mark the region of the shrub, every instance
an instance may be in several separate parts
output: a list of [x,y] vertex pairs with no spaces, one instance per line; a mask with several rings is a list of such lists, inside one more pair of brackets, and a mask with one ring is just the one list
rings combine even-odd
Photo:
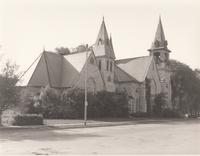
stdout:
[[43,125],[43,119],[42,115],[34,114],[21,114],[23,115],[19,115],[15,116],[14,120],[13,125],[23,126],[24,125]]
[[182,114],[180,112],[167,108],[165,109],[163,109],[161,115],[161,117],[168,118],[178,118],[182,117]]
[[130,116],[137,117],[149,117],[151,115],[149,113],[145,112],[137,112],[133,114]]
[[153,107],[153,115],[157,116],[161,116],[162,111],[165,106],[167,102],[166,101],[166,95],[163,93],[159,93],[161,94],[156,95],[155,100],[155,105]]
[[[56,90],[55,89],[47,88],[44,92],[42,98],[43,114],[45,118],[63,119],[67,118],[71,118],[75,119],[79,118],[83,118],[84,114],[84,90],[78,89],[73,89],[58,94]],[[87,110],[89,119],[90,118],[109,117],[127,117],[128,115],[128,102],[124,93],[112,93],[103,91],[96,94],[88,93],[88,110]]]

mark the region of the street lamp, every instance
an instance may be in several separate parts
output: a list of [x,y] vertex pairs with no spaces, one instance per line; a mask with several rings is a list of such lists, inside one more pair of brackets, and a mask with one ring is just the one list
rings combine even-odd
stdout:
[[84,85],[85,89],[85,94],[84,109],[84,126],[88,125],[87,124],[87,108],[88,104],[87,97],[87,69],[88,71],[87,67],[88,69],[87,65],[88,53],[88,49],[86,46],[86,57],[85,72],[85,87]]

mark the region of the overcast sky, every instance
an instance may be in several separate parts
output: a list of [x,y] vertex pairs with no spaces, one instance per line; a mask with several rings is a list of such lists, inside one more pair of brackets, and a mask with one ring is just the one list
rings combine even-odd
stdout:
[[158,22],[159,14],[161,16],[166,38],[168,41],[168,48],[172,51],[169,57],[180,61],[189,65],[193,68],[200,68],[200,2],[196,0],[113,0],[0,0],[0,46],[1,44],[0,54],[4,54],[4,58],[9,58],[21,66],[22,71],[26,69],[43,50],[43,45],[48,50],[53,50],[57,47],[62,46],[71,48],[84,43],[90,45],[94,44],[104,15],[108,33],[112,33],[113,42],[115,53],[117,58],[135,57],[148,55],[148,51],[154,38]]

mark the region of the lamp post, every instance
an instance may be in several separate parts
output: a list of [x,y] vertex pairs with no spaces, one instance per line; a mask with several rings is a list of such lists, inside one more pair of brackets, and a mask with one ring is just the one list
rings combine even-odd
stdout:
[[87,67],[88,69],[87,65],[88,53],[88,49],[86,49],[86,57],[85,72],[85,94],[84,109],[84,126],[88,125],[87,124],[87,108],[88,104],[87,97],[87,69],[88,71]]

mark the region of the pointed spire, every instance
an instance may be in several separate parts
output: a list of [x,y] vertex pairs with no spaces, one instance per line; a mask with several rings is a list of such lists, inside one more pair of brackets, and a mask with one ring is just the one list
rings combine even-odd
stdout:
[[167,48],[167,40],[166,42],[164,32],[162,24],[161,18],[159,15],[159,20],[155,36],[154,41],[152,45],[151,49],[160,48]]
[[107,30],[105,25],[104,16],[103,17],[102,23],[98,34],[98,36],[95,44],[98,44],[99,42],[99,41],[103,43],[103,42],[107,42],[105,41],[109,39],[108,36]]
[[166,39],[165,38],[164,30],[162,24],[161,17],[159,14],[159,20],[155,36],[154,41],[152,44],[150,51],[151,50],[161,48],[163,48],[167,50],[168,51],[170,51],[167,47],[168,44]]
[[164,41],[165,41],[165,37],[163,28],[161,18],[161,16],[159,16],[159,22],[157,28],[156,34],[155,37],[154,42],[157,40],[161,42]]
[[95,43],[95,48],[93,48],[97,50],[94,50],[96,56],[101,56],[105,55],[111,58],[115,59],[115,56],[112,45],[111,44],[107,31],[105,23],[104,16],[103,18],[99,32]]

